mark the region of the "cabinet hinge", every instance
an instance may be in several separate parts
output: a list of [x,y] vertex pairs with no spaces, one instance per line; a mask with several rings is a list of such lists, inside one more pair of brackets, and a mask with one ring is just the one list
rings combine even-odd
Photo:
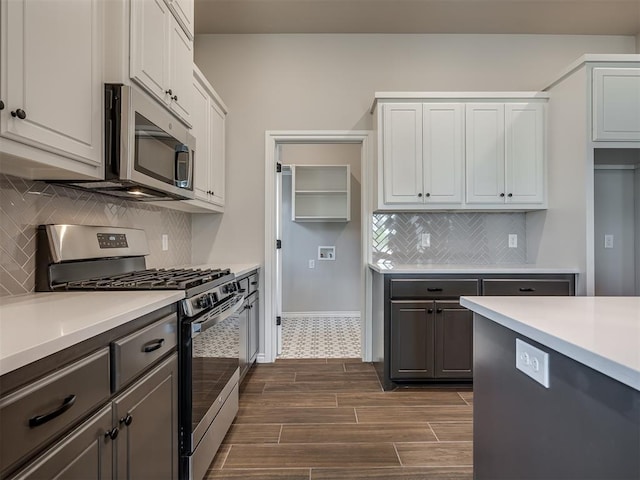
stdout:
[[276,326],[280,326],[282,322],[281,316],[276,316]]
[[282,241],[280,240],[276,240],[276,249],[281,249],[282,247]]
[[282,171],[282,164],[279,162],[277,162],[276,165],[276,171],[277,173],[281,173]]

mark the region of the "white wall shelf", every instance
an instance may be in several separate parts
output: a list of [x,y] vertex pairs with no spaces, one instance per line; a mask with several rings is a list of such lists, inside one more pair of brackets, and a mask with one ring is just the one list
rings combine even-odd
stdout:
[[325,221],[346,222],[350,221],[350,165],[292,165],[292,221]]

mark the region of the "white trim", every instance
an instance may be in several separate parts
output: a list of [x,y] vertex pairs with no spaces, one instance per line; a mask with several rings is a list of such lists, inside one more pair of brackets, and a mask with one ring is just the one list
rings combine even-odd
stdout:
[[314,317],[333,317],[337,316],[352,317],[360,317],[362,312],[356,311],[320,311],[318,312],[310,311],[308,312],[282,312],[281,316],[284,318],[305,316]]
[[265,131],[265,243],[264,290],[264,353],[259,356],[261,362],[272,362],[276,359],[277,337],[277,329],[275,322],[277,301],[276,276],[275,221],[276,209],[276,174],[277,148],[279,144],[294,143],[348,143],[361,144],[361,215],[362,219],[361,232],[362,247],[361,272],[361,309],[362,356],[364,361],[371,361],[372,349],[370,293],[371,284],[370,279],[371,273],[368,267],[371,255],[371,231],[370,222],[372,214],[372,194],[374,135],[372,131]]

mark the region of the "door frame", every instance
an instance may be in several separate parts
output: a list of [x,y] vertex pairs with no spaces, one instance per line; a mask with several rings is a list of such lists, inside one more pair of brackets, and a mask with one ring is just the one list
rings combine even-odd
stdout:
[[277,328],[276,323],[278,297],[281,293],[277,287],[276,230],[276,215],[278,211],[277,184],[276,164],[279,159],[279,144],[303,144],[307,143],[324,144],[348,143],[361,145],[361,273],[360,277],[361,347],[363,361],[371,361],[372,350],[371,319],[371,272],[368,266],[371,260],[371,234],[373,170],[373,163],[375,143],[373,131],[329,131],[319,130],[303,131],[291,130],[289,131],[265,131],[265,236],[264,240],[265,252],[264,279],[264,308],[263,325],[264,351],[258,355],[258,362],[269,363],[275,361],[277,353]]

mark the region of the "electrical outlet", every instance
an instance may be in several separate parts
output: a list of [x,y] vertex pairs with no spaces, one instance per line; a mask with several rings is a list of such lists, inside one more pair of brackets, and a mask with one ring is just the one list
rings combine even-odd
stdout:
[[311,259],[308,262],[308,268],[311,269],[315,268],[315,260]]
[[549,388],[549,354],[519,339],[516,339],[516,368],[546,388]]
[[162,251],[168,251],[169,249],[169,238],[167,234],[162,234],[161,238],[162,240]]
[[421,236],[421,246],[426,248],[429,247],[430,247],[430,233],[423,233]]
[[509,234],[508,237],[508,247],[511,248],[517,248],[517,234]]
[[614,239],[614,235],[610,234],[605,234],[604,239],[604,248],[607,249],[612,249],[613,247]]

